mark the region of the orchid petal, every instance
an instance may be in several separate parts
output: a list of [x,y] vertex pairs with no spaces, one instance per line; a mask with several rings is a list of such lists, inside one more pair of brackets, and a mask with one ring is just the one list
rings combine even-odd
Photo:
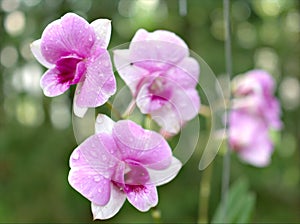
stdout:
[[239,156],[240,158],[246,162],[258,167],[263,167],[267,166],[270,162],[271,155],[273,150],[273,146],[267,135],[261,133],[260,132],[258,136],[256,136],[255,144],[252,144],[240,151]]
[[98,19],[94,21],[89,25],[94,28],[96,35],[97,41],[102,48],[106,49],[109,43],[111,35],[111,20],[107,19]]
[[145,69],[152,72],[160,70],[166,70],[179,62],[189,54],[187,45],[185,44],[183,40],[173,33],[168,31],[159,30],[149,34],[146,30],[140,29],[136,33],[132,40],[129,48],[130,50],[130,60],[136,65]]
[[91,206],[92,211],[94,219],[94,220],[97,219],[103,220],[104,219],[108,219],[112,217],[117,214],[119,210],[120,210],[126,199],[126,194],[115,186],[111,184],[111,192],[110,199],[106,205],[102,206],[95,203],[92,203]]
[[41,42],[41,48],[42,54],[46,60],[50,63],[54,63],[62,57],[68,55],[72,54],[76,54],[83,57],[87,57],[90,53],[90,51],[95,41],[95,34],[93,29],[86,20],[79,16],[73,13],[68,13],[60,19],[56,20],[48,25],[45,29],[42,35]]
[[190,57],[186,57],[175,66],[170,68],[166,73],[166,77],[182,87],[183,88],[195,88],[198,82],[200,69],[199,64],[194,58]]
[[30,46],[31,51],[36,59],[37,59],[37,61],[45,67],[47,68],[51,68],[55,66],[54,65],[50,63],[46,60],[42,54],[41,49],[41,39],[37,40],[31,43]]
[[114,57],[114,63],[117,70],[120,76],[124,81],[128,87],[129,87],[133,95],[135,95],[138,88],[139,83],[145,76],[150,75],[148,71],[142,68],[135,66],[131,62],[129,56],[129,50],[115,50],[113,51]]
[[158,196],[156,187],[153,185],[127,185],[127,187],[126,192],[128,201],[136,208],[140,211],[145,212],[149,210],[152,207],[156,206],[158,202]]
[[[90,167],[89,164],[84,164],[84,160],[80,167],[74,168],[71,169],[69,173],[68,180],[71,186],[75,189],[85,197],[96,204],[103,205],[107,204],[110,198],[111,191],[110,190],[110,180],[105,178],[101,175],[98,174],[97,171]],[[79,152],[74,152],[77,153]],[[74,160],[74,155],[73,158]]]
[[168,102],[165,106],[155,111],[151,112],[151,118],[159,124],[162,128],[164,130],[172,134],[175,134],[179,132],[182,124],[183,119],[178,117],[178,111],[175,110],[172,104]]
[[111,64],[110,57],[107,51],[103,51],[98,57],[94,58],[88,62],[87,67],[86,75],[81,88],[80,91],[76,92],[77,96],[76,100],[77,100],[76,104],[80,107],[96,107],[102,105],[107,101],[109,97],[115,93],[116,89],[116,81],[113,73]]
[[182,166],[182,164],[177,158],[173,157],[172,156],[172,161],[170,165],[165,169],[161,170],[147,168],[148,173],[150,176],[151,185],[152,184],[159,186],[165,184],[169,182],[176,177]]
[[40,81],[40,85],[45,95],[51,97],[60,95],[69,89],[70,85],[68,82],[62,83],[59,82],[59,71],[55,68],[51,69],[49,69],[42,77]]
[[198,93],[196,89],[191,89],[185,90],[179,87],[178,87],[174,89],[172,99],[170,99],[170,103],[173,105],[174,109],[178,114],[179,112],[178,118],[181,119],[181,124],[184,121],[190,120],[197,115],[200,108],[200,99]]
[[169,163],[165,162],[160,164],[162,170],[164,168],[171,162],[171,150],[168,144],[163,137],[159,134],[153,131],[145,130],[140,126],[131,121],[127,120],[123,120],[116,123],[113,129],[113,136],[122,156],[121,160],[128,159],[138,162],[144,165],[151,165],[158,164],[162,161],[167,160],[170,162]]
[[96,119],[95,128],[95,132],[98,133],[104,133],[111,134],[112,132],[113,127],[115,123],[113,120],[106,115],[102,114],[99,114]]
[[115,174],[115,170],[117,166],[121,165],[117,159],[110,153],[116,150],[116,146],[112,138],[106,134],[102,133],[100,134],[94,135],[88,138],[75,149],[71,156],[70,161],[70,165],[71,169],[82,169],[87,166],[96,171],[98,175],[101,175],[108,179],[113,178],[111,177]]
[[86,113],[88,109],[88,107],[81,107],[77,105],[77,101],[78,93],[80,93],[82,86],[83,82],[79,82],[76,87],[76,88],[73,101],[73,110],[74,114],[78,117],[83,118]]

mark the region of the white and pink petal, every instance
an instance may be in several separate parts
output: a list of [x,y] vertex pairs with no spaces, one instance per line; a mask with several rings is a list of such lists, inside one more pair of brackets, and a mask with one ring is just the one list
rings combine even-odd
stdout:
[[112,70],[112,66],[109,55],[107,51],[103,51],[99,56],[90,60],[89,61],[86,66],[87,68],[86,72],[81,88],[77,90],[76,95],[77,93],[76,102],[77,106],[82,108],[87,107],[95,107],[100,106],[107,102],[108,98],[113,95],[116,91],[116,81]]
[[54,21],[47,26],[44,31],[41,38],[41,51],[43,56],[48,62],[53,64],[62,57],[67,55],[74,54],[85,58],[89,55],[96,38],[95,31],[86,20],[79,16],[73,13],[67,13],[60,19]]
[[94,220],[97,219],[98,219],[102,220],[111,218],[118,213],[124,203],[126,199],[126,194],[118,188],[112,184],[111,185],[111,193],[110,198],[107,204],[103,205],[102,206],[95,203],[92,203],[91,206],[92,211]]

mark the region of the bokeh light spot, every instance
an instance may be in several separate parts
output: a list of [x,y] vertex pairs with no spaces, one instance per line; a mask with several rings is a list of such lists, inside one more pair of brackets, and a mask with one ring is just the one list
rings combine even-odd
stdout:
[[19,7],[20,3],[20,1],[18,0],[2,0],[1,5],[2,10],[6,12],[11,12],[15,10]]
[[44,112],[41,105],[41,102],[37,102],[37,100],[28,97],[24,97],[26,98],[19,99],[16,106],[16,116],[18,121],[22,124],[26,126],[38,126],[42,124],[44,120]]
[[71,123],[70,101],[69,100],[66,95],[62,95],[52,99],[50,107],[50,116],[52,124],[56,129],[65,129],[69,127]]
[[15,66],[18,60],[18,53],[15,47],[11,46],[6,46],[1,50],[0,61],[3,66],[9,68]]
[[278,55],[274,49],[273,48],[269,48],[265,47],[263,48],[259,48],[255,51],[254,56],[254,63],[256,68],[264,69],[265,70],[272,74],[276,79],[278,79],[280,75],[279,64],[279,60]]
[[16,11],[9,13],[5,19],[4,24],[5,29],[11,36],[15,36],[20,35],[23,31],[25,27],[25,21],[26,19],[24,13],[20,11]]
[[279,94],[282,104],[283,107],[288,110],[292,110],[297,108],[298,106],[299,108],[300,100],[300,86],[299,81],[297,78],[293,77],[285,77],[282,81],[279,87]]
[[251,24],[247,22],[241,22],[237,27],[236,33],[238,42],[242,48],[252,48],[256,45],[257,41],[257,36],[255,27]]

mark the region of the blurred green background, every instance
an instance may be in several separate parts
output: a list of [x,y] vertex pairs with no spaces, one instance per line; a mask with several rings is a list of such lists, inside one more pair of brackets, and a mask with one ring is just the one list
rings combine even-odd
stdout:
[[[186,41],[190,48],[204,59],[218,76],[225,74],[224,51],[224,37],[222,1],[200,0],[116,0],[1,0],[0,5],[0,173],[0,222],[28,222],[69,222],[84,223],[92,222],[90,203],[69,186],[67,181],[69,156],[77,144],[74,137],[71,120],[71,110],[72,91],[51,99],[44,96],[39,86],[39,80],[45,69],[39,65],[30,53],[29,45],[34,39],[39,39],[45,26],[70,11],[77,13],[85,18],[90,22],[98,18],[108,18],[112,20],[112,37],[109,49],[130,41],[137,29],[144,28],[150,31],[157,29],[165,29],[175,32]],[[242,163],[232,154],[231,175],[232,182],[242,176],[250,182],[249,189],[256,194],[255,210],[252,217],[252,223],[300,223],[300,65],[300,0],[231,0],[233,71],[235,75],[254,68],[261,68],[270,72],[277,81],[277,94],[282,105],[282,118],[285,126],[278,138],[270,166],[263,168],[256,168]],[[169,184],[159,187],[160,200],[158,205],[164,223],[196,223],[198,214],[199,185],[202,174],[198,169],[202,146],[206,144],[200,140],[207,134],[204,125],[200,137],[199,148],[174,180]],[[213,163],[209,209],[210,220],[220,200],[222,164],[222,157],[218,156]],[[149,223],[153,221],[150,213],[140,213],[127,202],[120,212],[113,218],[103,223]],[[184,2],[187,7],[185,12]]]

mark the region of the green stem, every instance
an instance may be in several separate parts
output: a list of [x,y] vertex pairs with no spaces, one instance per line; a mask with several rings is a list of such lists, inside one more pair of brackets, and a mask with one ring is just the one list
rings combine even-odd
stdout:
[[[232,75],[232,60],[231,45],[230,14],[230,0],[223,0],[224,23],[225,29],[225,53],[226,67],[226,71],[229,77],[230,79]],[[227,209],[228,191],[230,179],[230,153],[229,144],[227,143],[228,145],[227,150],[223,158],[223,165],[222,184],[222,188],[221,195],[222,205],[221,214],[222,220],[223,220],[225,224],[227,222],[227,218],[226,216],[228,208]],[[230,101],[230,97],[229,95],[229,99]]]
[[135,103],[135,99],[132,99],[124,113],[123,113],[121,117],[125,119],[128,118],[131,113],[132,113],[134,109],[136,104]]
[[122,117],[119,111],[114,108],[111,102],[107,101],[106,104],[106,106],[110,109],[112,113],[114,113],[115,116],[119,119],[123,118]]
[[211,163],[204,171],[202,174],[200,186],[199,197],[199,207],[198,224],[203,223],[208,223],[208,217],[209,201],[211,189],[211,179],[213,167],[213,163]]

